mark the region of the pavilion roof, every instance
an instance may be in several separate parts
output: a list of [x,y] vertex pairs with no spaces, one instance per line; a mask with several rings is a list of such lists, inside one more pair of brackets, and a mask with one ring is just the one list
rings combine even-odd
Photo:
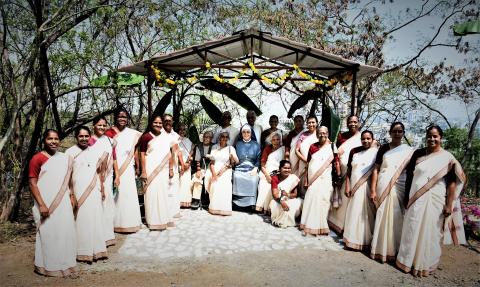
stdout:
[[220,68],[232,70],[240,69],[246,66],[248,60],[253,61],[258,69],[269,69],[274,70],[291,69],[293,64],[297,65],[304,71],[321,78],[328,78],[346,71],[356,72],[357,79],[382,70],[376,67],[361,64],[304,44],[281,37],[274,36],[269,33],[251,29],[240,31],[223,38],[209,41],[165,54],[160,54],[146,60],[120,67],[118,71],[144,75],[148,75],[147,65],[153,63],[159,68],[165,71],[185,76],[205,68],[205,61],[209,62],[212,68]]

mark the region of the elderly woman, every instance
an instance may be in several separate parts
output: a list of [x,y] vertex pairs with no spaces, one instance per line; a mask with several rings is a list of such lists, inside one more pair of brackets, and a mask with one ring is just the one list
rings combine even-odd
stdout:
[[213,135],[213,131],[205,131],[203,135],[203,142],[197,145],[195,149],[195,161],[196,171],[192,177],[192,201],[191,208],[195,210],[199,208],[201,204],[203,206],[208,206],[209,202],[208,196],[205,192],[206,190],[204,187],[204,181],[207,182],[207,173],[210,174],[208,169],[210,162],[208,155],[210,154],[213,147],[212,141]]
[[340,175],[340,166],[336,148],[328,138],[328,127],[322,126],[317,129],[316,133],[318,141],[310,146],[308,153],[308,167],[305,184],[308,188],[305,196],[300,228],[304,235],[328,235],[329,229],[327,221],[328,213],[330,206],[330,198],[333,192],[332,177],[332,162],[336,173]]
[[389,131],[391,139],[391,142],[381,146],[376,156],[375,167],[372,173],[371,182],[371,197],[375,204],[377,209],[373,237],[371,243],[371,257],[384,262],[395,259],[400,243],[404,213],[404,208],[402,203],[405,197],[405,181],[406,177],[405,168],[409,162],[414,150],[407,145],[402,143],[402,139],[405,133],[404,125],[400,122],[392,123]]
[[279,166],[280,162],[284,157],[285,150],[283,146],[281,146],[281,134],[275,133],[271,138],[271,143],[264,148],[261,159],[261,170],[259,183],[258,190],[258,195],[256,203],[256,210],[260,212],[264,211],[266,214],[269,210],[269,205],[272,198],[271,185],[271,173],[276,170]]
[[180,206],[186,208],[190,208],[192,201],[191,184],[192,186],[191,177],[191,162],[193,158],[194,146],[190,139],[187,136],[187,128],[185,124],[180,124],[178,131],[179,137],[179,146],[180,150],[179,154],[183,160],[183,164],[180,168],[179,175],[179,186]]
[[254,207],[256,200],[258,181],[258,171],[260,155],[260,145],[254,140],[252,140],[252,128],[248,125],[244,125],[241,130],[241,138],[237,140],[236,149],[239,162],[235,169],[233,176],[233,203],[240,207]]
[[272,224],[282,228],[293,227],[296,223],[294,219],[300,215],[303,200],[297,197],[297,187],[300,179],[295,175],[291,173],[291,163],[286,160],[281,160],[279,164],[279,173],[271,177],[271,186],[273,198],[270,203],[271,216]]
[[220,133],[219,142],[212,151],[210,158],[210,167],[211,177],[208,184],[209,185],[208,189],[210,197],[209,211],[211,214],[222,215],[232,215],[232,165],[239,162],[235,152],[235,148],[228,145],[229,137],[229,132]]
[[42,138],[43,150],[33,156],[29,163],[29,185],[34,201],[32,212],[37,227],[36,234],[34,264],[34,271],[42,275],[62,277],[67,276],[76,271],[76,238],[74,217],[72,208],[76,203],[74,194],[68,187],[73,165],[73,159],[57,150],[60,142],[57,131],[49,129],[44,133]]
[[442,129],[437,126],[432,126],[427,129],[426,139],[427,147],[415,151],[407,167],[406,190],[408,197],[407,209],[404,219],[399,251],[397,256],[396,265],[405,272],[410,272],[414,275],[421,276],[427,276],[437,268],[441,255],[441,247],[442,237],[444,244],[466,244],[459,198],[461,190],[467,180],[460,164],[453,155],[441,147],[441,141],[443,134]]

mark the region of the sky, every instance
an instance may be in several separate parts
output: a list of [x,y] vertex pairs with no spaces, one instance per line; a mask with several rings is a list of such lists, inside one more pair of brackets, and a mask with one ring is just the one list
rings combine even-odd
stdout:
[[[394,41],[389,41],[385,46],[384,52],[387,64],[392,64],[399,63],[415,55],[422,48],[424,43],[429,40],[443,21],[442,12],[444,11],[437,10],[437,13],[425,17],[393,33]],[[395,23],[403,23],[413,17],[412,13],[422,5],[425,1],[410,0],[397,0],[392,3],[388,1],[384,4],[377,0],[369,2],[361,0],[360,5],[363,7],[366,3],[370,3],[368,7],[375,7],[380,15],[395,15],[385,22],[395,27]],[[480,101],[467,106],[462,101],[456,100],[443,99],[434,101],[433,100],[432,105],[446,115],[446,116],[453,125],[462,126],[471,121],[475,112],[480,106]],[[419,61],[427,63],[427,67],[437,64],[441,61],[457,67],[461,67],[465,65],[466,57],[450,47],[435,47],[425,51]],[[265,109],[264,114],[257,120],[263,125],[268,127],[268,117],[275,111],[281,118],[284,110],[283,106],[273,96],[268,99],[271,109]],[[459,38],[453,35],[453,31],[450,27],[455,23],[449,20],[439,35],[438,40],[434,43],[453,43]],[[469,41],[470,45],[480,51],[480,34],[464,36],[463,41]],[[439,1],[428,1],[427,7],[434,5]],[[356,14],[357,11],[351,10],[352,14]],[[406,12],[409,7],[410,12]]]
[[[440,14],[433,14],[422,19],[394,33],[394,36],[397,40],[386,45],[385,55],[388,62],[394,62],[403,60],[416,54],[426,40],[426,37],[431,37],[443,20]],[[473,114],[480,106],[480,101],[467,106],[463,102],[456,100],[445,100],[435,101],[434,105],[454,123],[461,125],[471,120]],[[465,62],[468,58],[449,47],[436,47],[426,51],[421,59],[426,62],[437,63],[444,60],[446,64],[450,64],[459,67],[465,66]],[[404,0],[377,6],[380,12],[392,15],[396,15],[400,19],[405,18],[407,7],[420,7],[424,1],[408,0]],[[455,41],[459,38],[453,35],[453,30],[449,27],[455,23],[450,20],[439,35],[437,42],[444,43]],[[463,36],[462,41],[468,41],[473,48],[480,49],[480,34]],[[433,4],[439,1],[429,1]],[[474,57],[473,52],[468,57]]]

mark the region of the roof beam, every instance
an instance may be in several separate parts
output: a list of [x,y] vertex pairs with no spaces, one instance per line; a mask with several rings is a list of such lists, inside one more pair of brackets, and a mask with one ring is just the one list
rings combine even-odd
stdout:
[[277,46],[294,51],[299,53],[303,53],[307,55],[323,61],[324,61],[340,66],[344,67],[347,69],[351,68],[353,66],[337,61],[318,55],[313,54],[309,51],[303,51],[299,48],[293,47],[293,46],[281,43],[272,39],[268,39],[262,36],[252,35],[252,37],[262,40],[271,44]]

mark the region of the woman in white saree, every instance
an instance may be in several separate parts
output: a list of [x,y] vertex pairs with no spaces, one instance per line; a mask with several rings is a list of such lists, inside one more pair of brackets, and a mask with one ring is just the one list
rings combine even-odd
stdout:
[[370,184],[369,180],[373,170],[378,149],[372,145],[374,139],[372,131],[366,130],[361,133],[362,147],[353,148],[349,155],[348,168],[345,180],[345,190],[346,196],[350,199],[347,207],[343,237],[343,241],[348,248],[356,250],[369,250],[375,222],[375,208],[370,198]]
[[190,207],[192,202],[192,195],[191,188],[192,184],[191,165],[192,157],[194,150],[194,146],[192,142],[186,137],[187,133],[187,129],[185,125],[181,124],[178,129],[179,139],[179,144],[180,154],[183,160],[183,166],[180,167],[179,176],[179,186],[180,206],[186,208]]
[[[126,110],[121,109],[115,113],[115,126],[105,132],[106,135],[116,140],[116,153],[119,169],[115,177],[119,179],[118,192],[115,199],[114,231],[122,233],[133,233],[139,231],[141,224],[141,217],[138,197],[138,193],[135,179],[136,171],[139,176],[140,167],[137,163],[136,150],[136,146],[142,133],[128,127],[129,116]],[[135,170],[137,166],[138,171]]]
[[141,136],[139,143],[140,154],[140,160],[142,169],[141,178],[143,182],[145,209],[145,216],[148,228],[151,230],[163,230],[170,226],[174,227],[173,219],[170,215],[169,210],[168,189],[169,191],[169,180],[173,175],[173,161],[171,154],[167,136],[161,131],[162,127],[162,120],[161,116],[155,116],[150,123],[148,132]]
[[321,126],[317,131],[318,142],[311,145],[308,154],[308,170],[306,176],[306,186],[308,186],[303,205],[300,228],[304,235],[326,235],[330,232],[327,221],[328,213],[330,206],[330,200],[333,189],[332,182],[332,162],[334,165],[338,176],[340,173],[340,169],[336,152],[336,148],[331,143],[328,138],[328,128]]
[[107,254],[103,223],[103,212],[102,201],[106,199],[103,184],[104,178],[101,173],[105,168],[106,164],[107,152],[100,154],[95,150],[90,148],[88,144],[90,137],[90,131],[86,126],[81,126],[75,130],[75,137],[78,143],[66,150],[66,154],[70,156],[74,159],[71,186],[77,199],[76,220],[77,248],[77,261],[91,262],[100,259],[107,258]]
[[[295,155],[296,155],[298,159],[298,164],[297,175],[302,183],[304,182],[305,180],[305,175],[307,171],[308,162],[307,161],[309,149],[312,144],[318,141],[316,133],[318,122],[317,118],[314,116],[309,116],[307,119],[307,131],[303,132],[299,137],[296,143]],[[304,184],[300,184],[298,188],[298,193],[300,197],[304,197],[306,191],[303,185]]]
[[258,194],[256,204],[256,211],[268,213],[269,211],[269,205],[272,198],[271,182],[271,178],[270,174],[277,169],[281,161],[284,157],[285,150],[283,146],[281,146],[281,138],[280,134],[275,133],[271,138],[271,143],[264,148],[261,159],[261,172],[259,176]]
[[401,122],[393,122],[390,128],[391,143],[380,146],[375,163],[375,168],[372,173],[371,182],[371,197],[377,207],[374,231],[371,244],[371,258],[379,260],[383,262],[394,260],[397,253],[400,242],[404,212],[403,202],[405,195],[405,180],[406,176],[405,169],[413,153],[413,149],[407,145],[401,143],[405,131],[404,126]]
[[437,268],[441,255],[441,243],[448,244],[466,244],[459,197],[466,179],[460,164],[453,155],[441,147],[441,140],[443,133],[440,127],[432,126],[427,129],[427,147],[415,151],[407,168],[407,179],[406,188],[409,195],[399,250],[396,263],[397,267],[406,272],[410,272],[416,276],[427,276]]
[[212,150],[210,160],[211,158],[210,167],[211,176],[207,184],[209,185],[208,189],[210,201],[209,208],[209,213],[217,215],[232,215],[232,164],[235,164],[239,162],[234,147],[228,145],[229,137],[229,132],[224,132],[219,135],[219,144]]
[[292,227],[296,225],[296,221],[295,220],[300,214],[302,207],[303,200],[297,197],[297,193],[296,189],[300,179],[295,175],[291,173],[291,165],[289,161],[285,160],[281,160],[279,164],[279,171],[277,174],[272,176],[272,181],[271,185],[272,193],[272,199],[269,205],[271,212],[271,219],[273,225],[283,228]]
[[[352,115],[347,118],[347,123],[348,131],[338,135],[337,140],[337,145],[341,171],[341,178],[345,177],[347,170],[347,165],[350,152],[353,148],[361,146],[361,134],[359,131],[359,124],[357,116]],[[338,182],[334,188],[333,194],[331,200],[331,209],[329,213],[328,220],[329,226],[338,234],[342,234],[344,229],[345,218],[348,205],[349,199],[345,194],[345,180]]]
[[105,135],[107,124],[105,117],[101,116],[93,120],[93,133],[89,141],[90,150],[91,149],[98,153],[99,158],[104,152],[107,153],[106,161],[103,166],[106,168],[102,171],[102,175],[105,179],[104,183],[105,199],[102,203],[103,211],[103,224],[105,239],[107,247],[115,244],[114,223],[115,209],[115,205],[113,193],[113,184],[118,188],[119,181],[117,177],[114,183],[113,179],[114,171],[118,174],[118,167],[116,159],[115,149],[116,141],[110,138]]
[[68,187],[74,160],[63,153],[57,151],[60,142],[57,131],[47,130],[43,136],[44,149],[31,159],[29,165],[29,185],[34,201],[32,211],[36,226],[35,256],[34,261],[34,271],[42,275],[62,277],[70,275],[76,271],[76,238],[74,216],[72,207],[76,204],[75,197]]

